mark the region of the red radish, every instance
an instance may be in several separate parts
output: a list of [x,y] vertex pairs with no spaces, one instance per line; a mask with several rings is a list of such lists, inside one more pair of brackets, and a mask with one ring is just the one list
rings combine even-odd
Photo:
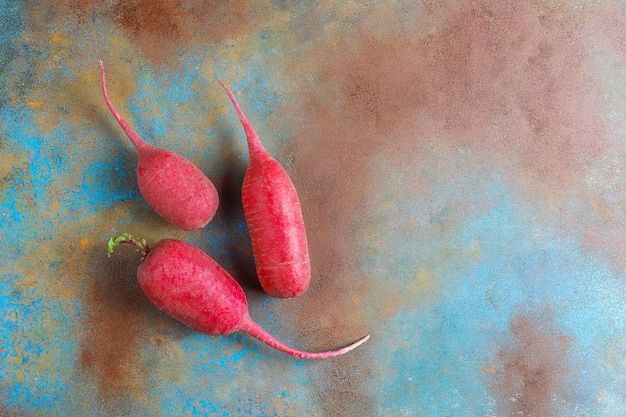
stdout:
[[153,249],[149,249],[145,240],[137,240],[127,233],[108,239],[108,256],[119,243],[134,244],[143,257],[137,272],[139,284],[150,300],[162,311],[197,331],[210,335],[229,335],[238,331],[244,332],[273,347],[287,354],[306,359],[321,359],[341,355],[357,347],[369,339],[369,335],[346,347],[332,351],[313,353],[296,350],[275,339],[249,317],[247,301],[244,292],[237,282],[214,260],[194,245],[176,239],[165,239],[158,242]]
[[104,99],[109,109],[136,149],[138,157],[137,178],[140,191],[147,202],[163,219],[184,230],[196,230],[204,227],[213,217],[217,210],[219,198],[214,184],[206,177],[204,173],[189,161],[177,153],[151,145],[142,140],[119,114],[111,103],[106,89],[105,74],[103,62],[99,61]]
[[265,292],[274,297],[287,298],[298,296],[308,290],[311,274],[311,269],[305,227],[299,199],[293,183],[284,169],[264,148],[258,136],[239,106],[232,92],[219,78],[219,83],[224,87],[236,110],[246,133],[250,159],[249,166],[244,177],[242,189],[242,199],[244,215],[248,226],[257,273],[261,285]]

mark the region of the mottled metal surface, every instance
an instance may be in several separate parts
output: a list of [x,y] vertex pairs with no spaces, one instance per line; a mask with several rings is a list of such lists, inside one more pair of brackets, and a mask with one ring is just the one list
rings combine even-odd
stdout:
[[[626,4],[620,0],[463,0],[354,2],[126,0],[45,2],[0,0],[0,378],[0,416],[509,416],[626,416]],[[242,334],[224,338],[199,335],[163,315],[145,298],[134,278],[139,259],[129,248],[106,259],[106,238],[123,231],[152,241],[171,236],[195,243],[215,258],[241,282],[250,301],[250,315],[283,341],[307,350],[333,349],[371,332],[371,341],[346,356],[323,361],[294,360]],[[300,194],[309,237],[313,276],[310,291],[295,300],[274,300],[264,295],[257,283],[239,192],[248,160],[243,132],[217,77],[230,84],[266,147],[288,170]],[[102,101],[97,60],[105,60],[111,100],[146,141],[181,153],[199,166],[215,183],[222,199],[218,215],[204,230],[187,233],[166,224],[142,201],[135,179],[136,154]]]

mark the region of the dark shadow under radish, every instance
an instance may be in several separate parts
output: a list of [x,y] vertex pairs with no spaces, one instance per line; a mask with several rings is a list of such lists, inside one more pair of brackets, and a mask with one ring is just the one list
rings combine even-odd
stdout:
[[267,294],[281,298],[291,298],[301,295],[308,289],[311,276],[311,266],[303,216],[299,199],[295,187],[286,171],[264,148],[259,137],[247,119],[237,102],[233,93],[222,81],[218,79],[232,102],[246,134],[249,154],[249,165],[245,174],[241,192],[243,209],[249,232],[259,282]]
[[147,296],[159,309],[188,326],[204,334],[225,336],[238,332],[244,332],[273,347],[292,356],[308,359],[320,359],[342,355],[361,345],[369,339],[369,335],[348,346],[337,350],[313,353],[297,350],[286,345],[269,334],[249,317],[247,299],[240,285],[218,263],[196,246],[176,239],[163,239],[150,249],[144,240],[137,240],[127,233],[108,240],[108,251],[109,257],[117,245],[124,243],[135,245],[142,256],[142,261],[137,271],[137,277],[140,285]]
[[195,230],[203,228],[213,217],[217,211],[219,199],[216,188],[203,172],[188,160],[175,152],[151,145],[142,140],[138,135],[120,115],[111,102],[107,94],[104,66],[100,60],[102,90],[105,101],[109,109],[132,143],[137,153],[138,158],[137,171],[137,180],[141,194],[148,203],[163,219],[184,230]]

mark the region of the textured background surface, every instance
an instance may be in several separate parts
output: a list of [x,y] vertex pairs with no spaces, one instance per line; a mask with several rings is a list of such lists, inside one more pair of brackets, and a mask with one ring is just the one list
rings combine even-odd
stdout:
[[[0,387],[0,416],[234,415],[275,416],[626,416],[626,3],[584,0],[272,1],[93,0],[48,2],[0,0]],[[131,250],[120,250],[111,260],[105,257],[105,239],[124,230],[149,240],[175,236],[197,244],[224,265],[245,286],[252,317],[289,344],[311,350],[334,348],[371,332],[372,340],[346,357],[314,362],[292,359],[242,335],[225,338],[200,336],[162,315],[144,298],[133,277],[139,260]],[[243,132],[216,77],[230,83],[269,151],[285,165],[300,193],[309,236],[314,277],[309,293],[296,300],[271,300],[258,289],[239,197],[247,157]],[[145,140],[188,156],[217,184],[222,200],[216,219],[204,230],[186,234],[162,222],[141,199],[134,177],[136,154],[102,102],[96,60],[105,60],[112,101]]]

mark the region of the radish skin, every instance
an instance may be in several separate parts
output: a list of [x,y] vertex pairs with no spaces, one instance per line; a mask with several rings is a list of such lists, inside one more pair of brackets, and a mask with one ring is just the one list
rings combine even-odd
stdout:
[[151,145],[142,140],[139,136],[120,115],[111,102],[107,93],[104,66],[103,62],[99,60],[103,96],[108,107],[114,117],[130,140],[137,152],[138,159],[137,172],[137,181],[142,195],[151,207],[165,220],[182,229],[191,231],[203,228],[213,217],[217,211],[219,199],[216,187],[199,168],[177,153]]
[[303,294],[308,288],[311,276],[311,268],[306,234],[300,202],[295,188],[286,171],[264,148],[257,134],[245,116],[232,92],[222,81],[218,79],[232,102],[245,131],[250,159],[249,166],[245,174],[242,189],[242,199],[244,215],[249,230],[258,279],[265,292],[272,296],[280,298],[291,298]]
[[270,346],[289,355],[306,359],[320,359],[338,356],[346,353],[366,342],[370,336],[366,336],[354,343],[341,349],[322,352],[306,352],[295,349],[284,344],[268,333],[249,317],[247,299],[241,286],[218,263],[196,246],[176,239],[166,239],[159,241],[151,250],[144,240],[137,240],[127,233],[108,240],[108,255],[110,256],[116,246],[123,243],[135,245],[143,257],[137,272],[139,284],[150,300],[162,311],[195,330],[205,334],[225,336],[238,332],[244,332]]

